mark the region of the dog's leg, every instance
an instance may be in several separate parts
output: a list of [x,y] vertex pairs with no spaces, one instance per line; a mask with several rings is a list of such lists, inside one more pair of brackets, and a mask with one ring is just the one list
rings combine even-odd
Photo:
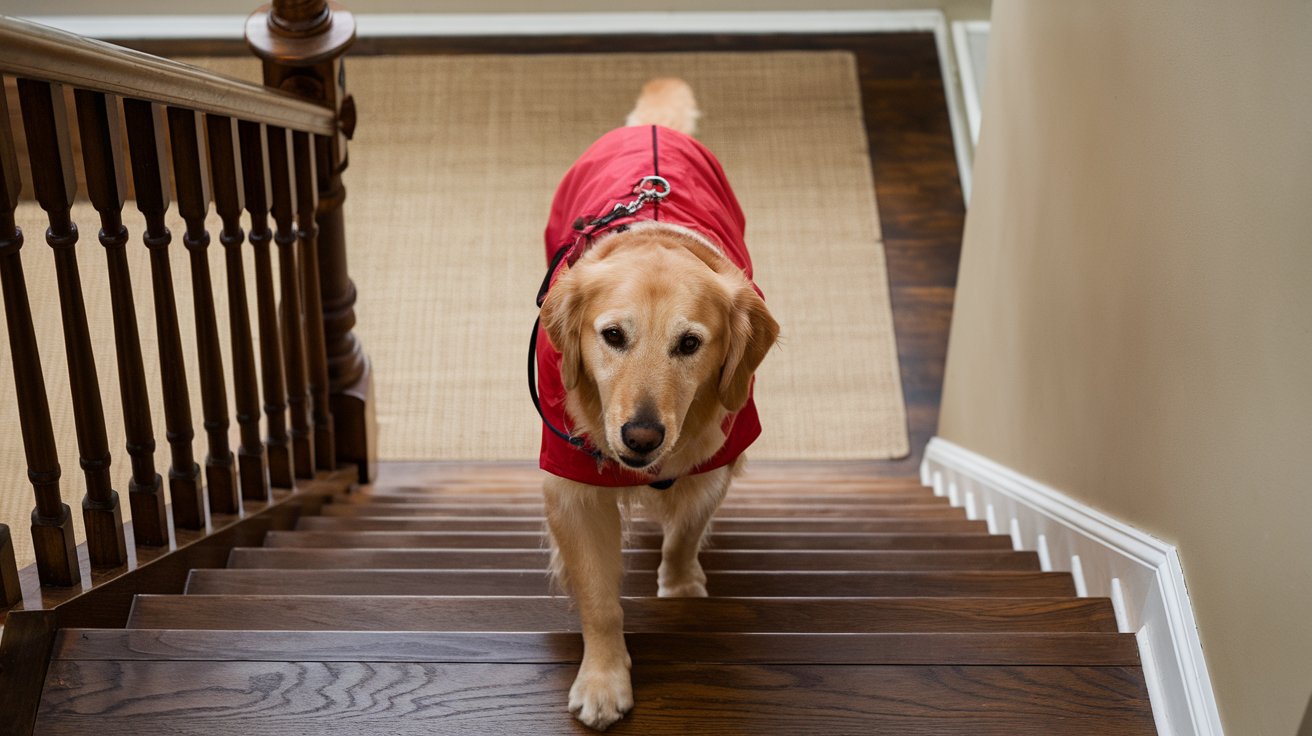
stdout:
[[552,477],[544,483],[545,506],[553,547],[553,565],[578,604],[584,643],[583,661],[569,694],[569,709],[581,722],[595,729],[604,730],[632,708],[633,701],[629,669],[631,662],[623,637],[623,612],[620,601],[623,566],[621,543],[621,519],[614,490],[586,486]]
[[661,510],[664,536],[662,547],[662,560],[658,570],[658,596],[663,597],[707,597],[706,577],[698,559],[698,554],[712,517],[726,495],[731,479],[729,468],[723,468],[701,475],[683,479],[665,493],[658,505]]

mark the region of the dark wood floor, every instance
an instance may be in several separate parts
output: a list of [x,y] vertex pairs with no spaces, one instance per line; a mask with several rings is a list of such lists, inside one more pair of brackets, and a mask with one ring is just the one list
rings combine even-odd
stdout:
[[[878,33],[872,34],[656,35],[513,38],[482,37],[360,39],[352,50],[353,55],[410,54],[445,54],[642,53],[684,51],[847,50],[856,56],[879,213],[883,230],[901,375],[907,410],[911,454],[900,461],[857,463],[863,472],[892,476],[915,475],[927,442],[936,433],[945,361],[965,212],[935,40],[931,33]],[[143,41],[126,44],[160,55],[232,55],[248,53],[243,43],[228,41],[177,42]]]

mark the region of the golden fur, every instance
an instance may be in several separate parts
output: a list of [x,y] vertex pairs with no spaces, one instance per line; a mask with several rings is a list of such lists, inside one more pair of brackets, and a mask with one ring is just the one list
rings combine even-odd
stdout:
[[[622,510],[635,506],[661,523],[664,533],[657,591],[659,596],[706,596],[706,579],[697,556],[710,523],[743,459],[714,471],[683,477],[687,471],[713,456],[724,442],[720,421],[746,403],[754,372],[778,336],[778,325],[740,270],[703,237],[680,227],[644,222],[623,232],[605,235],[556,281],[541,308],[542,325],[562,357],[561,378],[567,391],[566,404],[575,431],[585,433],[603,454],[655,479],[680,478],[665,492],[642,486],[620,489],[595,487],[554,476],[545,478],[544,493],[554,575],[575,596],[585,644],[581,667],[569,695],[569,710],[586,725],[603,731],[633,706],[620,596],[622,576]],[[655,80],[645,87],[628,124],[693,124],[697,108],[690,89],[681,80]],[[640,420],[662,426],[664,435],[658,447],[636,457],[624,439],[625,424]],[[699,344],[690,354],[679,349],[690,336]],[[607,342],[608,330],[623,337],[622,348]]]

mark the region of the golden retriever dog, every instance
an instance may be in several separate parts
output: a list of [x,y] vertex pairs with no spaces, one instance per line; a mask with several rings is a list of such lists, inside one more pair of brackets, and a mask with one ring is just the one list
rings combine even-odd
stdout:
[[625,127],[607,134],[570,170],[557,193],[547,234],[548,254],[559,253],[540,299],[541,333],[550,343],[537,350],[538,388],[542,392],[544,496],[554,575],[576,600],[584,643],[583,660],[568,697],[568,710],[587,726],[603,731],[632,708],[633,700],[621,602],[623,519],[630,509],[659,521],[664,533],[658,576],[658,596],[707,596],[706,577],[697,558],[711,520],[743,461],[742,451],[761,431],[751,399],[754,372],[778,337],[779,327],[753,284],[742,238],[742,213],[715,158],[690,136],[699,113],[690,88],[680,80],[664,79],[646,84]]

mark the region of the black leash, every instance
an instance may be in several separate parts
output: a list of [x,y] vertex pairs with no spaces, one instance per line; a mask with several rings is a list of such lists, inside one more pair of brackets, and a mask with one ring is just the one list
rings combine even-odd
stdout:
[[[604,456],[595,448],[589,449],[585,440],[581,437],[572,436],[556,427],[546,418],[542,408],[536,385],[536,354],[537,340],[540,327],[540,316],[535,319],[529,343],[527,369],[529,391],[534,405],[544,425],[553,433],[574,447],[588,454],[598,461],[604,460]],[[561,260],[571,250],[572,246],[567,245],[560,248],[553,257],[536,298],[536,303],[540,310],[550,286],[552,277]]]
[[[633,193],[640,196],[628,204],[616,204],[610,212],[589,221],[581,218],[573,224],[576,230],[589,229],[582,235],[590,243],[597,230],[608,225],[616,219],[634,214],[650,201],[656,205],[670,192],[670,184],[659,175],[658,169],[656,175],[645,177],[634,187]],[[545,417],[537,390],[536,369],[536,352],[540,321],[540,316],[535,319],[530,338],[527,360],[527,372],[529,391],[534,405],[544,425],[555,435],[580,451],[584,452],[599,462],[604,462],[608,459],[597,448],[589,448],[585,439],[565,432],[555,426]],[[547,295],[554,274],[562,259],[573,249],[574,245],[565,245],[556,251],[551,260],[537,295],[536,304],[540,309]],[[659,490],[666,490],[676,482],[675,478],[649,483],[650,487]],[[656,133],[653,125],[653,149],[656,144]]]

